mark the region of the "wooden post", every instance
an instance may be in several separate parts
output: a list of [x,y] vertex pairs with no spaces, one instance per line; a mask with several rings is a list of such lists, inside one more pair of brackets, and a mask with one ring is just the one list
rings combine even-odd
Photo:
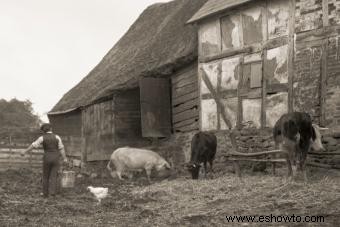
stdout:
[[87,158],[86,150],[86,146],[85,131],[85,127],[84,129],[85,123],[86,122],[85,115],[86,110],[87,109],[83,108],[81,110],[81,149],[81,169],[85,171]]
[[[267,80],[266,76],[264,72],[265,63],[267,55],[267,50],[265,46],[262,52],[262,87],[261,110],[261,114],[260,118],[261,128],[264,128],[266,125],[266,90]],[[264,42],[268,41],[268,20],[267,1],[265,1],[261,9],[262,15],[262,27],[263,31],[262,32],[263,36],[263,40]]]
[[325,27],[329,25],[329,11],[328,7],[329,1],[327,0],[322,0],[322,7],[323,13],[322,17],[323,21],[323,26]]
[[325,126],[326,122],[326,102],[327,82],[327,65],[328,45],[328,39],[327,37],[324,41],[323,39],[322,50],[321,69],[321,73],[320,96],[320,124],[321,126]]
[[240,63],[238,68],[239,80],[237,90],[237,98],[238,102],[237,109],[237,128],[240,129],[241,129],[242,121],[243,116],[242,115],[243,110],[242,103],[241,89],[243,81],[243,72],[244,58],[243,55],[240,59]]
[[288,26],[288,112],[293,112],[293,88],[294,68],[294,56],[295,42],[294,38],[295,28],[295,4],[296,4],[295,0],[291,0],[290,3],[290,11],[289,9],[290,14]]
[[239,161],[234,160],[233,162],[235,174],[240,178],[241,178],[241,173],[240,166],[238,162]]
[[[222,62],[220,62],[220,64],[218,66],[218,72],[219,72],[217,76],[217,84],[216,97],[220,97],[221,88],[222,74],[221,76],[222,68]],[[217,105],[217,130],[221,130],[221,118],[219,113],[221,112],[222,105],[221,107],[221,105]]]
[[267,76],[265,70],[264,71],[265,67],[267,54],[267,50],[265,48],[262,53],[262,90],[261,108],[261,127],[264,128],[266,127],[266,109],[267,85]]

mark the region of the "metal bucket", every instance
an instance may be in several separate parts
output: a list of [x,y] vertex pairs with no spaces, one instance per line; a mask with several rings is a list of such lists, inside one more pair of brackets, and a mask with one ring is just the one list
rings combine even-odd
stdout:
[[75,183],[75,171],[62,171],[61,183],[61,187],[64,188],[70,188],[74,187]]

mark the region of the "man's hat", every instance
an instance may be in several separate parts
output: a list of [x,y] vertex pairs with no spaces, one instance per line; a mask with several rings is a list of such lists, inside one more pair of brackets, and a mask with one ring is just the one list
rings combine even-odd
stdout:
[[40,129],[44,132],[47,133],[45,132],[51,131],[52,127],[51,124],[47,123],[45,123],[41,125]]

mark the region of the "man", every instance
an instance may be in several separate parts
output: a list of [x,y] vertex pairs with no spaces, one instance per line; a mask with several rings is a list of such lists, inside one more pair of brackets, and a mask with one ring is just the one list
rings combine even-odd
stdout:
[[43,161],[43,177],[42,181],[43,191],[43,196],[47,198],[49,194],[55,196],[57,192],[57,187],[58,181],[57,176],[60,166],[59,162],[60,154],[62,155],[64,162],[68,161],[65,153],[64,146],[59,136],[52,133],[52,128],[50,124],[46,123],[39,128],[43,131],[43,135],[41,136],[28,147],[22,154],[23,155],[28,152],[35,148],[42,146],[44,150]]

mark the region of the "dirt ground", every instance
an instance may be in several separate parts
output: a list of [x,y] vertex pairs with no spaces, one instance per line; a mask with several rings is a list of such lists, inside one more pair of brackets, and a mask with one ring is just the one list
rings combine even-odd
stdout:
[[[159,226],[340,226],[340,172],[336,171],[317,169],[309,169],[309,182],[306,184],[300,181],[288,182],[285,178],[282,168],[277,176],[264,173],[245,173],[241,181],[232,172],[216,173],[207,179],[201,179],[196,181],[189,179],[189,175],[164,180],[154,179],[154,183],[148,185],[144,176],[122,182],[107,176],[93,178],[87,177],[77,178],[76,185],[73,189],[63,189],[60,195],[55,198],[44,199],[40,196],[41,188],[40,180],[41,174],[30,170],[10,170],[0,173],[0,226]],[[323,215],[325,223],[284,223],[232,223],[227,221],[226,215]],[[109,187],[109,197],[102,201],[102,205],[97,205],[95,199],[86,189],[88,185]]]

